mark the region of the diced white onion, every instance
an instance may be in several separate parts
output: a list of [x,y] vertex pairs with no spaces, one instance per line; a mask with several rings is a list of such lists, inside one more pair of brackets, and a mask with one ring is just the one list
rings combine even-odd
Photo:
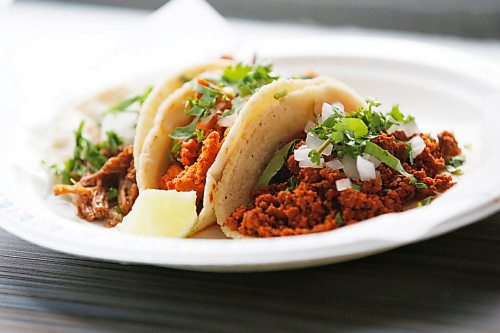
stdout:
[[332,104],[332,108],[338,112],[342,114],[344,114],[344,106],[343,104],[339,102],[336,102]]
[[302,146],[297,149],[294,150],[294,159],[297,161],[301,161],[310,159],[309,156],[308,156],[311,150],[312,149],[305,147],[307,146]]
[[106,132],[112,131],[119,135],[124,141],[124,145],[129,145],[133,143],[135,134],[135,128],[138,116],[136,112],[112,112],[106,114],[103,118],[101,124],[101,140],[107,140]]
[[332,105],[328,103],[324,102],[322,106],[322,109],[321,122],[323,122],[335,113],[334,112]]
[[418,135],[415,136],[409,140],[410,145],[411,143],[412,154],[413,152],[413,157],[416,157],[421,154],[424,150],[426,146],[426,145],[423,139]]
[[[325,140],[321,140],[316,134],[310,132],[308,133],[307,133],[305,145],[310,148],[316,150],[318,150],[325,142]],[[325,150],[322,151],[322,155],[329,156],[332,152],[333,147],[330,143]]]
[[227,86],[222,89],[223,91],[226,95],[235,96],[235,92],[233,88],[234,87]]
[[358,171],[358,172],[362,181],[366,181],[371,180],[376,178],[376,172],[374,164],[373,162],[367,160],[360,156],[357,156],[357,160],[356,163]]
[[344,156],[341,160],[341,161],[343,165],[343,169],[347,176],[352,179],[355,180],[359,180],[360,178],[359,173],[356,166],[356,160],[349,156]]
[[376,169],[381,163],[381,161],[380,161],[376,158],[368,154],[364,153],[363,152],[362,157],[365,159],[373,163]]
[[338,170],[343,168],[344,167],[340,160],[338,159],[333,159],[333,160],[326,162],[325,163],[325,167],[327,167],[333,170]]
[[236,120],[238,115],[235,113],[225,117],[219,118],[217,122],[219,126],[225,127],[229,127],[233,125]]
[[349,188],[352,188],[352,183],[350,179],[349,178],[345,178],[336,181],[336,187],[338,192],[343,191]]
[[304,131],[306,133],[308,133],[310,129],[315,127],[316,125],[316,123],[312,121],[309,120],[306,124]]
[[299,167],[302,168],[310,167],[311,168],[323,168],[324,166],[324,160],[322,157],[320,160],[320,164],[318,165],[310,160],[311,159],[307,159],[299,161]]
[[404,123],[398,123],[393,125],[388,129],[388,133],[393,133],[399,130],[404,132],[407,136],[411,136],[420,132],[418,126],[414,120],[406,124]]
[[[222,73],[217,71],[206,71],[200,75],[200,78],[210,81],[214,81],[216,82],[221,80]],[[196,83],[197,80],[194,80],[193,81],[196,85],[197,81]]]
[[215,114],[214,110],[211,110],[211,114],[209,116],[201,118],[200,121],[203,125],[206,125],[210,123],[215,115]]

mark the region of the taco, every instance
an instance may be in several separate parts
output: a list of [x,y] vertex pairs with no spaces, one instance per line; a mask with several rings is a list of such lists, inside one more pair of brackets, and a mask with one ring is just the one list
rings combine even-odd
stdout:
[[136,182],[136,171],[134,155],[140,153],[144,139],[151,127],[160,104],[170,95],[187,81],[203,72],[226,67],[232,61],[222,59],[188,68],[170,77],[153,88],[149,85],[152,80],[142,81],[109,89],[83,101],[74,107],[76,112],[68,113],[71,117],[66,117],[63,123],[66,135],[69,122],[66,118],[79,118],[79,124],[72,140],[68,140],[67,135],[58,137],[53,140],[59,156],[64,155],[64,160],[59,157],[52,160],[63,165],[52,164],[50,168],[57,175],[54,195],[70,195],[76,206],[78,216],[89,221],[103,221],[108,226],[115,226],[129,212],[137,197],[139,192]]
[[145,101],[142,107],[137,121],[137,125],[135,133],[134,145],[134,156],[139,156],[142,150],[145,138],[153,126],[155,117],[161,105],[170,95],[184,84],[204,72],[219,70],[230,65],[233,62],[230,60],[220,59],[215,61],[204,63],[187,68],[180,72],[171,76],[164,81],[154,87],[149,96]]
[[[382,214],[401,211],[416,201],[425,204],[454,184],[450,175],[444,173],[446,161],[459,158],[461,152],[453,135],[446,131],[438,135],[439,141],[420,133],[412,116],[405,117],[395,105],[388,114],[377,111],[380,103],[368,98],[365,103],[361,97],[343,83],[332,79],[325,79],[320,85],[312,83],[302,89],[289,92],[286,96],[277,100],[261,91],[254,106],[248,105],[239,122],[235,124],[222,147],[218,157],[217,173],[214,177],[214,210],[219,224],[226,235],[233,238],[290,236],[331,230]],[[287,89],[294,81],[276,83],[276,91]]]
[[[258,103],[260,96],[271,94],[276,98],[283,92],[276,89],[282,86],[278,82],[287,81],[276,76],[273,72],[271,65],[246,65],[238,64],[226,67],[223,71],[215,71],[202,75],[187,83],[173,94],[161,105],[153,127],[145,140],[137,165],[137,182],[141,192],[154,189],[169,190],[179,192],[194,192],[196,196],[196,209],[198,216],[188,235],[196,232],[216,223],[213,207],[213,180],[221,163],[218,162],[219,151],[229,136],[234,140],[238,140],[239,133],[232,134],[232,128],[244,118],[252,117],[244,110]],[[318,80],[298,80],[292,85],[287,85],[287,91],[292,91],[308,85],[310,81],[318,83]],[[163,212],[168,215],[173,218],[175,212]],[[152,220],[150,208],[147,218]],[[134,219],[147,219],[133,216]],[[168,217],[164,217],[168,225]],[[141,203],[140,207],[147,207]]]

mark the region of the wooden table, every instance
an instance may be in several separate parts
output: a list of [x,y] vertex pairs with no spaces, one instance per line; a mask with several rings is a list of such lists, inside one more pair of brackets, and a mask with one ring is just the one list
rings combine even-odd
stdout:
[[323,332],[328,331],[353,332],[500,332],[500,213],[478,223],[444,236],[360,260],[318,268],[291,271],[245,274],[223,274],[190,272],[147,266],[129,266],[83,259],[37,247],[0,230],[0,332],[159,332],[174,331],[231,332]]

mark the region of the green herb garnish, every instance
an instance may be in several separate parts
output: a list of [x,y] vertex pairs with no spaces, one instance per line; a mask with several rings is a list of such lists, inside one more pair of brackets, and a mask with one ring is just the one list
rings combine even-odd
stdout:
[[430,197],[427,197],[421,201],[417,203],[417,207],[420,207],[425,206],[431,203],[434,198],[433,196],[428,196]]
[[107,140],[103,143],[103,147],[108,149],[114,152],[118,150],[123,144],[124,143],[123,138],[119,136],[116,132],[112,131],[108,131],[106,132]]
[[341,212],[337,212],[337,213],[334,218],[336,222],[336,223],[339,227],[344,225],[344,221],[341,214],[339,213]]
[[[130,98],[123,101],[109,108],[107,111],[103,113],[103,116],[109,113],[122,112],[137,112],[151,92],[152,91],[152,87],[148,87],[143,93]],[[132,105],[137,105],[137,108],[131,109]]]
[[112,208],[115,212],[121,216],[123,215],[121,210],[119,206],[117,206],[119,205],[115,206]]
[[271,180],[280,170],[284,164],[287,158],[291,152],[297,140],[293,140],[282,147],[275,152],[270,161],[262,173],[258,181],[256,186],[257,188],[262,187],[268,185]]
[[238,96],[244,97],[252,94],[261,87],[279,78],[279,77],[272,73],[272,65],[261,65],[257,64],[252,66],[239,63],[238,65],[226,67],[222,77],[222,82],[224,85],[233,87],[237,93]]
[[118,196],[118,189],[113,187],[110,187],[107,192],[107,196],[108,200],[113,200],[117,198]]
[[171,152],[174,154],[178,153],[181,149],[182,141],[177,141],[172,145]]
[[313,150],[308,154],[311,161],[319,165],[321,160],[321,153],[332,143],[339,157],[350,156],[354,158],[365,153],[367,153],[403,175],[412,179],[415,178],[403,168],[401,161],[394,156],[388,151],[380,147],[376,144],[370,141],[379,135],[381,131],[385,131],[400,120],[410,119],[402,115],[397,106],[392,107],[391,114],[386,115],[375,109],[380,106],[380,102],[372,98],[366,99],[367,107],[360,108],[357,112],[344,114],[334,109],[333,115],[310,130],[318,136],[321,140],[325,140],[324,144],[317,150]]
[[353,184],[351,185],[352,189],[353,189],[358,192],[362,191],[361,190],[361,187],[360,186],[356,184]]
[[406,147],[406,151],[409,161],[410,164],[412,165],[414,161],[413,151],[412,146],[410,142],[407,142],[405,143]]
[[61,168],[54,164],[49,167],[56,175],[61,177],[62,183],[71,185],[77,182],[86,172],[93,173],[97,172],[106,162],[109,158],[103,153],[107,150],[117,151],[123,143],[123,139],[114,132],[111,131],[107,132],[107,140],[100,143],[95,144],[89,140],[83,137],[84,120],[82,121],[75,133],[75,146],[72,158],[68,159]]
[[410,178],[415,179],[413,175],[407,172],[403,167],[399,159],[397,158],[388,151],[375,144],[370,141],[369,140],[366,144],[364,152],[374,157],[391,168],[405,176]]
[[203,130],[199,128],[197,128],[196,130],[195,128],[195,133],[197,142],[200,143],[203,141],[204,134],[204,130]]
[[446,170],[451,173],[455,175],[462,175],[463,173],[461,169],[459,167],[463,165],[465,162],[465,156],[461,155],[457,156],[455,156],[445,160]]
[[274,98],[275,100],[279,100],[285,96],[286,96],[288,92],[287,89],[284,89],[280,91],[275,94],[274,93]]
[[288,191],[293,192],[297,187],[299,183],[298,182],[295,177],[292,176],[292,177],[288,179],[288,185],[286,189]]

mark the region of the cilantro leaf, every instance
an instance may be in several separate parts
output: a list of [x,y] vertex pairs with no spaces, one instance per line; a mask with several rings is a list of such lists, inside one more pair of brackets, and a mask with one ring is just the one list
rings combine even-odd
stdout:
[[286,96],[288,92],[287,89],[282,89],[284,90],[278,91],[278,92],[273,95],[275,96],[273,96],[275,100],[279,100],[285,96]]
[[201,117],[201,115],[196,115],[198,116],[195,116],[191,123],[183,127],[179,127],[174,130],[169,136],[174,139],[185,140],[192,138],[195,134],[194,135],[195,128],[198,122]]
[[268,185],[271,180],[279,171],[283,166],[287,158],[291,152],[297,140],[293,140],[282,147],[275,152],[270,161],[262,173],[258,181],[256,186],[257,188],[262,187]]
[[336,223],[339,227],[344,225],[344,221],[340,212],[337,212],[337,213],[334,218],[336,222]]
[[382,148],[376,144],[368,140],[365,147],[364,152],[372,156],[403,175],[412,179],[415,179],[413,175],[407,172],[403,167],[399,159],[397,158],[388,151]]
[[137,104],[139,109],[141,107],[144,102],[151,92],[152,91],[152,87],[148,87],[143,93],[122,101],[115,105],[111,107],[105,112],[104,112],[103,116],[108,113],[119,112],[123,112],[134,111],[138,112],[138,109],[132,110],[129,108],[135,104]]

